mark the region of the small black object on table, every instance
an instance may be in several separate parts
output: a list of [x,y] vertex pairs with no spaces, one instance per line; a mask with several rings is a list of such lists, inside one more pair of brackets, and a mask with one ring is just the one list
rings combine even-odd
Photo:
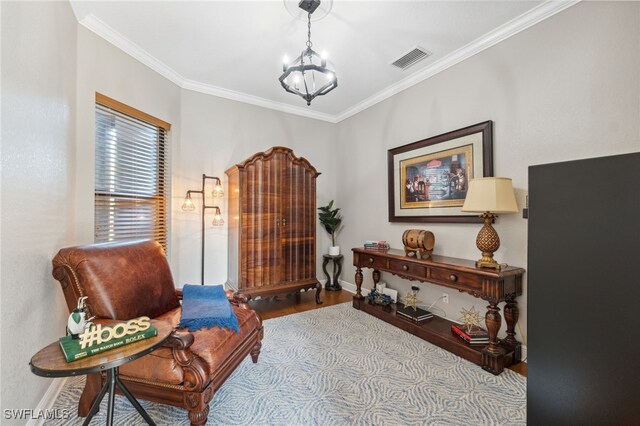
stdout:
[[157,329],[157,335],[137,342],[67,363],[58,341],[50,344],[34,355],[30,362],[31,371],[38,376],[47,377],[66,377],[106,371],[106,381],[91,408],[89,413],[83,422],[83,426],[88,425],[98,410],[101,402],[108,390],[109,393],[107,416],[107,425],[113,425],[113,420],[115,396],[115,387],[117,386],[150,426],[155,426],[155,423],[119,378],[119,366],[139,358],[162,346],[173,330],[172,326],[168,323],[151,320],[151,325]]
[[[341,285],[340,285],[338,280],[342,270],[343,255],[334,255],[324,254],[322,268],[325,275],[327,279],[325,286],[325,290],[330,291],[337,291],[342,289]],[[326,267],[330,260],[334,261],[333,262],[333,279],[329,274]]]

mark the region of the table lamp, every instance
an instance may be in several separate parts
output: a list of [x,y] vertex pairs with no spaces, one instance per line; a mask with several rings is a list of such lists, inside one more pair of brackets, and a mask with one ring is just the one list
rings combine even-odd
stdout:
[[484,220],[484,225],[478,234],[476,240],[477,247],[482,253],[482,258],[476,261],[476,267],[489,268],[500,270],[502,266],[493,258],[493,254],[500,246],[500,239],[492,224],[497,215],[494,213],[513,213],[518,211],[511,179],[502,177],[487,177],[470,180],[466,198],[461,211],[466,212],[483,212],[480,216]]

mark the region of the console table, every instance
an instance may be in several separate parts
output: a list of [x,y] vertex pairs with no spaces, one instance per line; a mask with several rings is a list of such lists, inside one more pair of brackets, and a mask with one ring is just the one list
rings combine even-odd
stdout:
[[[520,315],[515,298],[522,294],[522,279],[525,269],[508,266],[499,271],[490,269],[476,268],[474,261],[441,256],[433,256],[428,259],[419,259],[407,256],[403,250],[372,250],[361,248],[353,248],[353,263],[356,268],[355,281],[357,289],[353,301],[353,307],[364,311],[479,365],[484,369],[496,375],[501,373],[504,368],[521,361],[521,343],[516,340],[514,329]],[[457,290],[485,300],[489,303],[485,317],[486,326],[489,336],[489,344],[485,347],[477,347],[468,344],[451,332],[450,326],[452,322],[437,316],[419,323],[395,315],[395,306],[387,313],[380,306],[367,303],[361,291],[363,279],[362,268],[371,268],[374,284],[379,283],[381,270],[409,280],[435,284]],[[504,313],[506,324],[506,338],[499,340],[497,336],[502,320],[498,303],[505,301]]]

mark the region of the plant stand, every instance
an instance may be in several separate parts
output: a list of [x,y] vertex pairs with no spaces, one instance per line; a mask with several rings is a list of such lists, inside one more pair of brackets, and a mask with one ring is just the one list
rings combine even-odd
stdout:
[[[343,255],[334,255],[324,254],[322,268],[325,275],[327,279],[325,286],[325,290],[330,291],[337,291],[343,289],[339,283],[339,277],[341,273],[342,269]],[[329,261],[333,261],[333,277],[331,277],[327,270],[327,265]]]

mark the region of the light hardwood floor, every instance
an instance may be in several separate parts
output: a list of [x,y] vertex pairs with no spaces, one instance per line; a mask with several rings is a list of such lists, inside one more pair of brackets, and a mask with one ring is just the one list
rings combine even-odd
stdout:
[[[250,304],[261,316],[263,320],[275,318],[306,311],[312,310],[352,301],[353,293],[344,290],[340,291],[330,292],[323,290],[321,296],[323,303],[318,306],[315,302],[315,290],[301,293],[299,296],[278,297],[277,299],[252,301]],[[527,377],[527,364],[523,362],[509,368]]]
[[319,305],[315,303],[315,289],[310,291],[302,292],[299,297],[293,296],[282,296],[277,298],[277,300],[261,300],[249,302],[250,304],[261,316],[263,320],[279,317],[338,304],[352,301],[353,294],[344,290],[331,292],[323,290],[320,295],[323,303]]

